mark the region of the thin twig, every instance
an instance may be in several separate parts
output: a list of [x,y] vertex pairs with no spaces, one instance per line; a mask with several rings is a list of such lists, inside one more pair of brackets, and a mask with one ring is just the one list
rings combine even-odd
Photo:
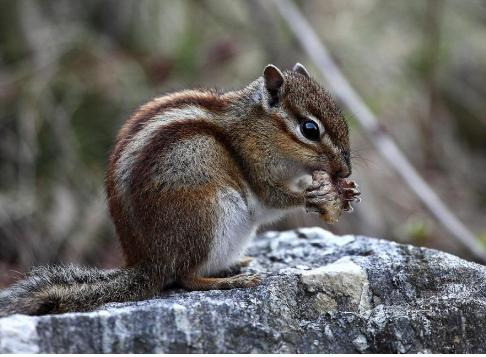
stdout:
[[486,262],[486,250],[478,241],[472,232],[460,222],[458,218],[452,213],[414,168],[392,139],[382,128],[376,117],[350,84],[333,60],[325,47],[309,23],[291,0],[274,0],[275,5],[297,39],[326,80],[335,95],[349,110],[353,114],[380,154],[385,158],[388,163],[402,178],[405,182],[437,220],[450,232],[452,237],[479,261]]

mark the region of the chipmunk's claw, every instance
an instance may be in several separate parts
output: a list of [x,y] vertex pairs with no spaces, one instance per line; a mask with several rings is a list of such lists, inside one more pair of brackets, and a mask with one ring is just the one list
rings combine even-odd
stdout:
[[341,193],[344,201],[354,202],[358,203],[361,201],[360,197],[361,193],[359,190],[358,184],[356,182],[349,180],[344,179],[342,183],[341,184]]
[[344,212],[348,213],[352,213],[354,210],[355,209],[351,206],[349,205],[343,208],[343,210]]

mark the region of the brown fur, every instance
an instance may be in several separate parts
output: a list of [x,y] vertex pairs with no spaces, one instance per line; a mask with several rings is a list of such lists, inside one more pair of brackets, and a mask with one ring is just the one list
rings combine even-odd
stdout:
[[[0,294],[0,316],[15,312],[38,314],[90,310],[106,302],[142,299],[156,295],[169,284],[177,283],[190,290],[226,289],[237,287],[254,287],[261,280],[256,276],[238,276],[219,278],[201,276],[199,272],[209,258],[219,224],[229,213],[222,209],[218,194],[227,190],[238,194],[247,205],[250,195],[255,195],[265,208],[284,209],[304,205],[304,192],[293,192],[286,183],[300,171],[324,170],[333,175],[350,173],[348,131],[347,126],[338,108],[326,92],[299,67],[297,72],[282,72],[270,65],[264,73],[272,78],[259,78],[242,90],[223,93],[203,90],[182,91],[157,98],[140,107],[121,129],[109,160],[106,177],[108,204],[126,259],[126,267],[113,271],[67,267],[41,268],[33,271],[28,277]],[[320,121],[325,129],[326,140],[314,142],[301,139],[295,129],[303,118],[310,115]],[[147,130],[148,122],[160,115],[161,120],[150,136],[138,136],[143,145],[126,160],[121,162],[122,155],[140,130]],[[164,113],[170,109],[183,111],[193,107],[201,108],[203,116],[163,123]],[[120,182],[118,165],[129,165],[128,177]]]
[[117,143],[110,158],[109,168],[118,160],[122,149],[127,143],[138,131],[142,129],[144,125],[147,121],[165,110],[183,107],[185,105],[198,105],[217,113],[223,112],[227,104],[215,91],[202,91],[188,90],[156,98],[141,106],[134,114],[124,125],[121,129],[117,137]]

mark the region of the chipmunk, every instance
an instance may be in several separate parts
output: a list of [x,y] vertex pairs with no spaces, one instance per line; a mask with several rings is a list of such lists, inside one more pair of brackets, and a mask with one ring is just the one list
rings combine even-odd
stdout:
[[283,72],[273,65],[266,66],[262,76],[241,90],[222,92],[207,90],[186,90],[159,97],[140,107],[121,129],[109,161],[106,178],[106,185],[109,209],[126,259],[126,267],[113,270],[103,270],[66,266],[36,268],[27,277],[0,293],[0,316],[19,312],[32,315],[91,310],[105,303],[141,300],[156,296],[170,285],[176,284],[189,290],[248,288],[257,286],[262,280],[258,275],[214,276],[236,264],[248,264],[248,259],[241,259],[248,243],[255,235],[257,228],[301,207],[320,213],[327,222],[335,222],[343,210],[351,210],[350,202],[358,200],[359,192],[354,182],[345,179],[351,172],[348,126],[337,105],[301,64],[296,64],[292,70]]

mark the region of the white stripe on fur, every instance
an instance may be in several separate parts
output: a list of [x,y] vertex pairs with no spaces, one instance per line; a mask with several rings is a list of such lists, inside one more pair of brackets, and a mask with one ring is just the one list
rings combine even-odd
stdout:
[[119,159],[116,164],[115,175],[115,179],[117,190],[122,197],[126,195],[128,191],[133,168],[137,159],[138,155],[153,138],[158,129],[169,124],[180,121],[191,120],[210,117],[210,113],[202,108],[195,106],[188,106],[181,108],[170,109],[149,120],[141,130],[134,135],[123,150]]

